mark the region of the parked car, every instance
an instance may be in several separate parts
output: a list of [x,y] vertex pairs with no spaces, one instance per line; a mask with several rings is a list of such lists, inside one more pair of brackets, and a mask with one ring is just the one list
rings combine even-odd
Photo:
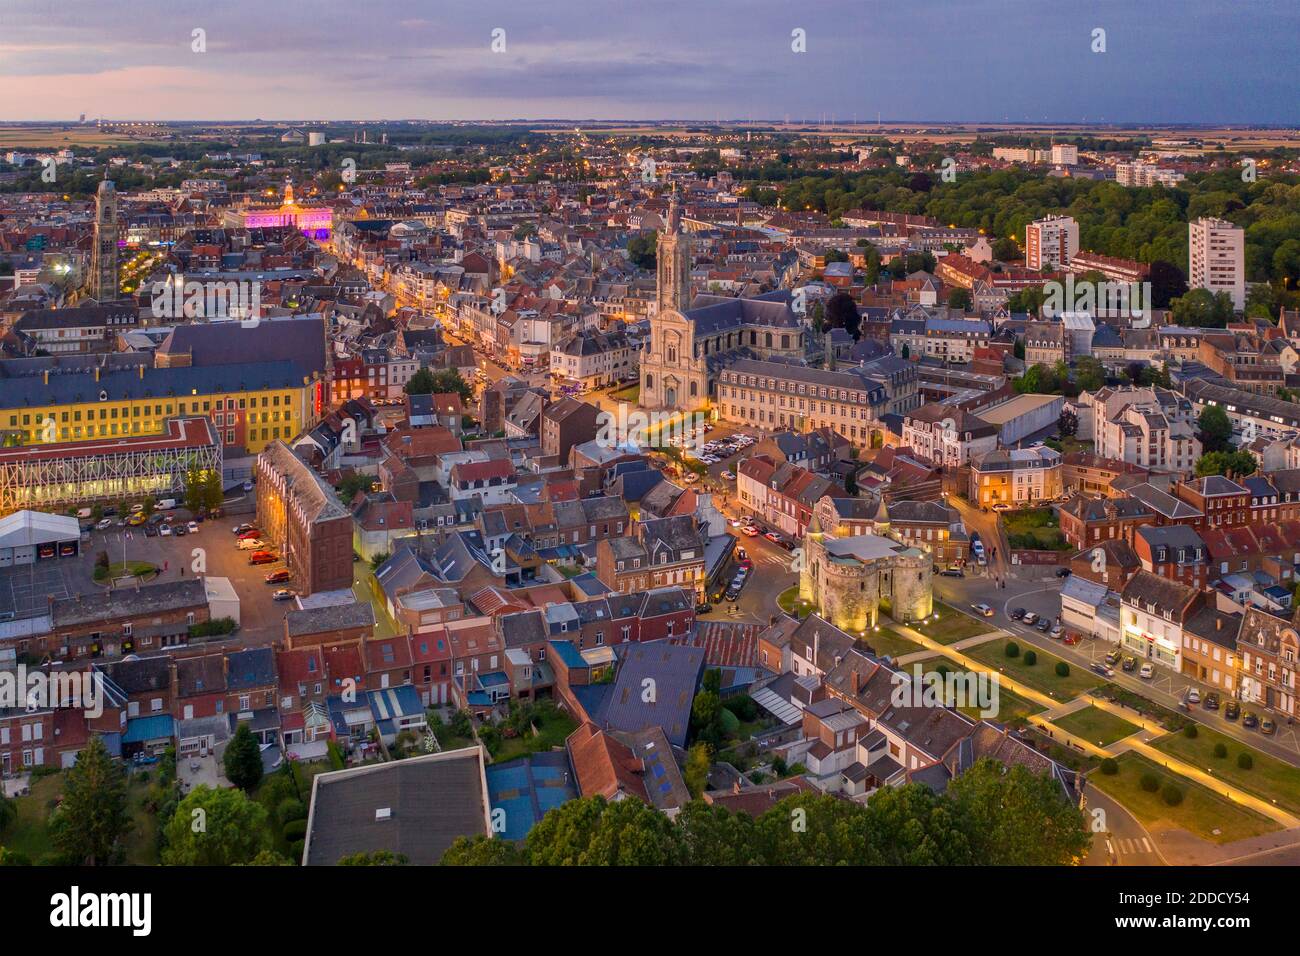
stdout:
[[994,512],[1004,512],[1012,510],[1012,506],[1010,504],[1003,502],[998,502],[991,507]]
[[1203,702],[1203,707],[1208,710],[1218,710],[1220,706],[1220,699],[1219,694],[1215,692],[1211,692],[1206,695]]
[[1050,632],[1050,636],[1054,638],[1060,638],[1062,635],[1064,630],[1062,625],[1058,623],[1051,628]]
[[248,561],[249,565],[258,565],[274,563],[280,559],[273,552],[265,551],[255,551],[250,557]]
[[1151,679],[1154,675],[1154,666],[1149,662],[1143,663],[1139,671],[1139,677],[1142,679]]
[[147,517],[142,513],[136,513],[131,516],[127,522],[129,526],[137,527],[144,524],[147,520]]
[[247,533],[247,532],[255,530],[255,525],[248,523],[242,523],[232,527],[232,532],[237,536]]
[[1186,695],[1186,699],[1189,704],[1199,704],[1201,699],[1200,694],[1198,689],[1193,687],[1188,690]]
[[187,529],[189,533],[193,534],[197,534],[199,531],[199,527],[197,521],[191,520],[187,525]]
[[953,567],[948,567],[939,572],[941,576],[960,578],[964,577],[964,573],[961,568]]
[[239,550],[247,550],[252,551],[263,550],[266,546],[264,541],[259,538],[243,538],[236,543]]
[[763,537],[772,542],[779,544],[781,541],[781,537],[776,532],[768,531],[763,534]]
[[1264,717],[1260,722],[1259,729],[1262,734],[1269,735],[1273,735],[1276,730],[1276,723],[1271,717]]
[[706,614],[712,611],[713,605],[707,602],[702,602],[696,605],[696,614]]
[[109,528],[114,524],[111,518],[103,518],[94,526],[100,530],[105,530]]
[[736,480],[737,477],[736,474],[729,470],[724,470],[720,473],[720,477],[724,479],[730,481]]
[[267,574],[265,578],[266,582],[270,584],[282,583],[290,580],[290,572],[286,569],[280,569]]
[[1024,618],[1026,614],[1026,610],[1021,607],[1016,607],[1011,610],[1009,615],[1012,620],[1018,621]]
[[173,528],[169,523],[164,523],[159,526],[159,536],[172,536],[173,532]]
[[1242,726],[1246,728],[1254,728],[1258,726],[1259,720],[1258,716],[1253,712],[1247,711],[1242,716]]
[[756,537],[760,534],[758,528],[752,525],[747,525],[741,529],[742,533],[748,537]]
[[1122,662],[1122,669],[1126,672],[1132,671],[1136,668],[1137,664],[1136,658],[1129,656],[1125,656]]
[[994,616],[994,610],[989,604],[982,603],[971,604],[972,609],[982,616],[986,617],[990,617]]
[[1106,664],[1112,666],[1119,662],[1121,655],[1118,651],[1112,650],[1105,655],[1104,659]]
[[1225,704],[1223,712],[1225,719],[1230,720],[1236,720],[1240,712],[1240,706],[1237,700],[1234,699],[1229,701]]
[[248,531],[243,533],[238,536],[238,540],[247,540],[256,539],[261,536],[260,530],[253,528]]
[[1106,677],[1110,677],[1114,676],[1114,669],[1103,662],[1094,662],[1091,666],[1092,670],[1101,675]]
[[1030,611],[1026,611],[1023,616],[1022,621],[1025,625],[1032,626],[1039,619],[1037,613]]
[[280,588],[273,592],[273,599],[277,601],[290,600],[296,596],[296,592],[290,589],[284,588]]
[[185,536],[188,532],[187,526],[183,524],[176,524],[173,529],[173,535],[177,537]]
[[1062,567],[1057,569],[1056,573],[1056,577],[1061,578],[1069,577],[1072,572],[1070,568]]
[[1043,617],[1038,619],[1035,625],[1036,629],[1043,633],[1047,633],[1052,626],[1051,618]]
[[244,481],[242,485],[242,490],[247,493],[253,490],[253,481]]

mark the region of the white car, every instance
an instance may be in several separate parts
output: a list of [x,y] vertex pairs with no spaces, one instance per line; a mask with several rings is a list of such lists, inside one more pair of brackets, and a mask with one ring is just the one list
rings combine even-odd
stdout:
[[720,473],[720,477],[724,479],[729,481],[736,480],[737,477],[735,473],[734,473],[729,470],[725,470]]
[[1142,665],[1139,671],[1139,677],[1143,679],[1151,679],[1154,674],[1154,669],[1152,664],[1148,662]]
[[159,528],[159,536],[172,536],[173,532],[170,524],[164,522]]
[[986,603],[977,603],[971,605],[972,609],[982,616],[986,617],[990,617],[994,616],[994,609]]
[[1190,688],[1187,694],[1187,701],[1191,704],[1196,704],[1200,703],[1201,697],[1198,689],[1194,688]]
[[102,518],[95,526],[100,530],[105,530],[109,528],[113,525],[113,518]]
[[1012,506],[1010,504],[1003,502],[993,504],[992,509],[995,512],[1004,512],[1012,510]]
[[692,484],[699,481],[699,475],[694,472],[688,472],[683,479],[685,483]]
[[747,522],[740,518],[734,518],[730,520],[730,526],[738,528],[743,527]]
[[192,520],[187,523],[187,532],[191,534],[195,534],[199,533],[199,524],[195,521]]

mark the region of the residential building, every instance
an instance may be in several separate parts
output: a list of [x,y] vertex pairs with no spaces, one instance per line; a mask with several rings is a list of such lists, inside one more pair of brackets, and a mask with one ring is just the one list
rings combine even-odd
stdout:
[[1189,264],[1188,285],[1190,289],[1205,289],[1214,294],[1225,291],[1232,300],[1234,308],[1239,311],[1245,308],[1245,280],[1244,229],[1228,221],[1214,218],[1202,218],[1189,223]]

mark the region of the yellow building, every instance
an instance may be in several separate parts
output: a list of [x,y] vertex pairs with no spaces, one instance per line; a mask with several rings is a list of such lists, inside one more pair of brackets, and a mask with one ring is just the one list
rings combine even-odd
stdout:
[[1027,449],[999,449],[971,459],[969,501],[978,506],[989,507],[999,504],[1021,506],[1054,500],[1062,495],[1062,458],[1059,452],[1045,446]]
[[317,422],[323,409],[324,383],[303,375],[296,363],[278,361],[227,366],[159,368],[138,364],[134,367],[47,366],[30,374],[22,374],[22,367],[8,363],[0,373],[0,430],[7,444],[39,445],[126,436],[164,434],[168,418],[199,415],[209,418],[227,454],[255,454],[272,441],[288,440]]

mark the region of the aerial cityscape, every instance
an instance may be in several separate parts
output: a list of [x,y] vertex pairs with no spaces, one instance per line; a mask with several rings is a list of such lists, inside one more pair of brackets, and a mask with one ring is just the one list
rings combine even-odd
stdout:
[[[843,3],[665,6],[662,19],[559,3],[549,10],[440,9],[383,0],[364,16],[342,4],[130,6],[171,31],[141,39],[126,6],[19,3],[7,13],[0,95],[0,867],[979,866],[1098,869],[1300,865],[1300,120],[1293,65],[1300,12],[1262,1],[1245,23],[1200,0],[1042,13],[998,2],[861,10]],[[65,879],[51,925],[108,926]],[[1185,76],[1244,43],[1256,52],[1206,77]],[[1251,926],[1246,909],[1211,907],[1204,926]]]

